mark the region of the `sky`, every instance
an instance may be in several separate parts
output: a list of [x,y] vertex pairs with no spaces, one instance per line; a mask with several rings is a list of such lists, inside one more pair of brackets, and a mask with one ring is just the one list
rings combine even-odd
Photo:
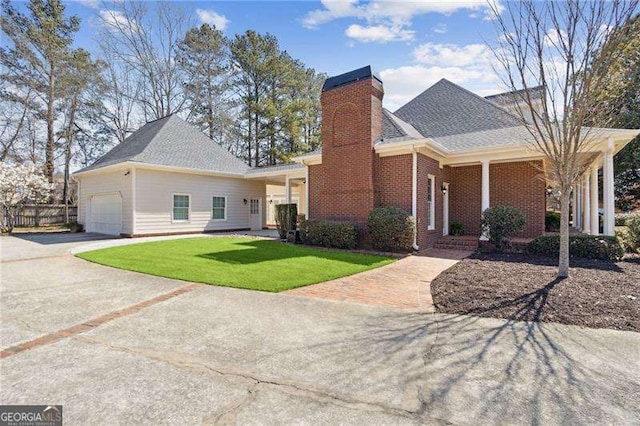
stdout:
[[[194,25],[202,23],[214,24],[229,37],[250,29],[263,33],[271,33],[278,38],[281,48],[310,67],[330,75],[336,75],[370,64],[383,81],[385,90],[384,106],[392,112],[442,78],[446,78],[480,95],[494,94],[505,90],[492,68],[492,54],[485,46],[485,41],[497,38],[487,0],[411,1],[373,0],[325,0],[321,1],[181,1],[176,3],[192,17]],[[78,15],[83,22],[75,44],[97,53],[96,38],[102,24],[101,18],[113,3],[99,0],[66,1],[68,13]]]

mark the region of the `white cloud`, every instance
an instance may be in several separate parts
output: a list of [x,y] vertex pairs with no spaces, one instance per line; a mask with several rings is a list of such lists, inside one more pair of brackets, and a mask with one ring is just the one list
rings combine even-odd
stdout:
[[212,10],[196,9],[196,12],[201,22],[204,23],[215,26],[219,31],[224,31],[230,21],[224,16],[219,14]]
[[382,25],[362,26],[354,23],[345,30],[345,35],[350,38],[362,42],[379,42],[384,43],[392,41],[408,41],[413,39],[415,31],[405,29],[401,26],[390,26]]
[[415,48],[413,54],[416,61],[424,64],[446,66],[485,66],[490,65],[491,53],[488,47],[483,44],[471,44],[463,46],[452,44],[446,44],[426,43]]
[[448,32],[447,24],[441,23],[439,24],[438,24],[433,28],[433,32],[437,33],[438,34],[444,34]]
[[544,42],[546,47],[551,47],[555,46],[557,47],[561,46],[560,41],[568,36],[562,29],[559,33],[556,29],[551,29],[546,32]]
[[120,11],[108,9],[103,9],[98,12],[103,24],[112,29],[121,28],[128,28],[130,32],[138,32],[138,24],[134,21],[128,20],[124,13]]
[[[472,11],[488,11],[489,3],[485,0],[463,0],[441,1],[425,0],[403,1],[375,0],[368,2],[361,2],[357,0],[322,0],[323,9],[317,9],[309,12],[302,22],[305,26],[311,28],[336,19],[351,17],[365,19],[369,21],[374,21],[384,19],[389,19],[396,22],[409,20],[415,16],[430,13],[438,13],[449,15],[457,11],[465,9]],[[494,4],[501,10],[502,7],[497,0],[494,0]]]
[[[311,11],[303,19],[303,25],[308,28],[314,28],[331,21],[338,19],[348,18],[366,21],[366,26],[354,24],[350,25],[345,33],[360,36],[366,31],[379,33],[373,37],[352,37],[357,40],[388,42],[392,40],[397,41],[403,41],[413,38],[413,32],[410,28],[412,19],[416,16],[431,13],[437,13],[448,15],[460,10],[468,10],[472,12],[483,12],[487,18],[492,14],[490,7],[491,3],[501,11],[502,7],[498,0],[454,0],[448,1],[426,0],[403,1],[385,0],[372,0],[367,2],[359,0],[322,0],[323,8]],[[383,25],[388,32],[395,32],[396,36],[392,38],[389,34],[381,35]]]
[[89,8],[94,9],[98,9],[99,7],[99,0],[74,0],[77,2]]
[[[482,96],[498,93],[504,91],[504,87],[492,67],[490,62],[483,51],[473,45],[457,47],[450,45],[444,48],[440,45],[432,45],[437,47],[430,49],[435,55],[421,64],[386,69],[379,72],[385,86],[385,95],[384,99],[385,107],[393,111],[400,107],[429,87],[441,79],[445,78],[470,90]],[[426,53],[425,49],[420,53]]]

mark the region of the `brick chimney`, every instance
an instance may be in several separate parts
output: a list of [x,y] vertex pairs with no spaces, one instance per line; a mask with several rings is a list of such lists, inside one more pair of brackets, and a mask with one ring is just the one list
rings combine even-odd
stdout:
[[374,143],[382,134],[382,100],[384,92],[381,80],[374,76],[370,66],[326,79],[321,97],[322,115],[322,155],[321,178],[315,183],[320,186],[315,193],[321,194],[321,201],[314,207],[314,218],[320,218],[353,221],[363,225],[375,202],[375,156],[373,147]]

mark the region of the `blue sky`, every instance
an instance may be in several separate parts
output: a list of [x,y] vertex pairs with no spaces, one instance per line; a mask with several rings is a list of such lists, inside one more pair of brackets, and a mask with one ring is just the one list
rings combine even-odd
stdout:
[[[283,49],[306,64],[330,75],[334,75],[369,64],[380,74],[385,86],[385,107],[394,110],[441,78],[446,78],[482,95],[500,92],[502,88],[491,67],[491,55],[484,45],[484,40],[496,39],[486,0],[420,1],[352,0],[346,1],[218,1],[177,2],[192,17],[195,25],[204,22],[215,24],[229,36],[251,29],[261,33],[269,32],[277,36]],[[76,44],[96,52],[96,38],[101,25],[100,15],[113,3],[97,0],[67,1],[67,11],[82,17],[82,28]]]

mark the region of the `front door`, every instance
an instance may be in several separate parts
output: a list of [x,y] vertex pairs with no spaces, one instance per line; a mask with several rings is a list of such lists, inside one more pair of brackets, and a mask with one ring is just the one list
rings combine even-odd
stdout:
[[443,183],[444,190],[443,197],[443,235],[449,235],[449,183]]
[[250,199],[250,224],[251,230],[262,230],[262,221],[261,202],[261,198],[255,199]]

